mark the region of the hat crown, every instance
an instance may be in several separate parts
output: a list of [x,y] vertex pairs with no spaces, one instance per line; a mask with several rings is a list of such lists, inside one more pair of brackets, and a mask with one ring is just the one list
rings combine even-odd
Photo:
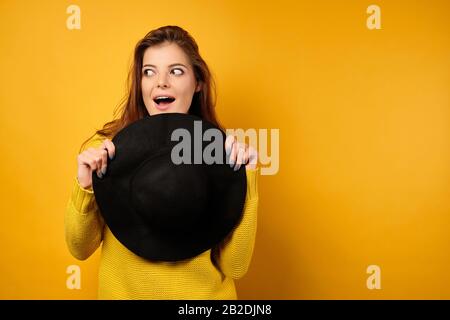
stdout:
[[147,224],[152,231],[168,233],[175,232],[187,232],[191,230],[203,220],[207,219],[208,181],[205,173],[199,165],[189,164],[174,165],[170,160],[170,150],[166,149],[162,152],[146,160],[135,172],[130,181],[130,189],[131,203],[135,211]]

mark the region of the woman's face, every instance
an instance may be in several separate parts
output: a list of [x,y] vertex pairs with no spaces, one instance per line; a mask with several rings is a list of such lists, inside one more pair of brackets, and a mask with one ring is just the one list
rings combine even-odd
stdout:
[[[159,45],[147,48],[143,57],[143,67],[141,71],[141,83],[143,100],[150,115],[162,113],[188,113],[194,93],[201,90],[201,86],[196,81],[193,69],[188,58],[182,49],[175,43],[165,42]],[[171,99],[161,100],[155,99],[158,97],[168,97]]]

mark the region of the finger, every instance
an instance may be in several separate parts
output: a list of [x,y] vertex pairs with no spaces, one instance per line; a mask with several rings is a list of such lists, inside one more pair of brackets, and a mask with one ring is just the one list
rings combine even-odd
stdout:
[[241,147],[240,147],[238,151],[237,159],[236,164],[234,170],[235,171],[239,170],[242,164],[243,157],[245,152],[245,149]]
[[230,153],[232,146],[235,141],[235,137],[233,135],[229,135],[229,137],[228,135],[225,141],[225,146],[226,154],[228,155]]
[[92,170],[96,170],[97,166],[97,164],[93,156],[90,151],[87,150],[82,153],[78,157],[82,164],[86,165]]
[[100,154],[102,162],[101,167],[101,173],[103,177],[106,173],[107,167],[107,161],[108,153],[106,147],[104,149],[100,150]]
[[103,143],[105,148],[106,148],[109,156],[109,159],[112,160],[115,156],[115,147],[112,141],[108,139],[105,139]]
[[78,158],[78,163],[81,165],[83,165],[89,168],[91,168],[90,159],[86,152],[82,152],[84,153],[79,154],[77,158]]
[[247,145],[245,145],[244,153],[242,161],[242,164],[246,165],[248,163],[249,159],[249,149]]
[[[237,151],[236,164],[242,164],[243,159],[245,152],[245,144],[237,142]],[[243,154],[240,154],[241,153]]]
[[234,141],[231,147],[231,150],[229,159],[229,163],[230,167],[232,167],[234,166],[236,162],[237,152],[238,152],[237,147],[237,143]]
[[92,170],[96,170],[97,176],[100,178],[102,178],[102,174],[101,170],[102,166],[102,156],[100,151],[95,149],[93,150],[88,149],[87,151],[91,158],[94,163],[95,161],[95,169]]
[[96,172],[98,177],[101,178],[103,177],[102,170],[101,171],[103,164],[103,156],[102,151],[98,151],[98,149],[95,154],[95,160],[97,164],[97,168]]

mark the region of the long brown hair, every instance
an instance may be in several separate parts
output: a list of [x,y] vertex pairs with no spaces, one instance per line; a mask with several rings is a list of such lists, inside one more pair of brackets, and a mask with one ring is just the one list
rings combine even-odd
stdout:
[[178,26],[173,26],[167,25],[151,31],[142,39],[136,45],[134,51],[134,59],[129,71],[127,81],[127,93],[115,110],[113,118],[118,118],[104,124],[103,128],[98,130],[81,145],[80,152],[88,141],[96,135],[105,138],[112,139],[119,131],[133,122],[142,118],[149,113],[148,112],[143,101],[141,84],[143,56],[147,48],[167,42],[176,44],[184,51],[193,67],[195,78],[202,88],[199,92],[195,92],[188,113],[199,116],[203,119],[208,121],[223,129],[216,117],[215,111],[216,99],[216,88],[214,80],[210,71],[206,63],[200,55],[198,45],[192,36],[186,31]]

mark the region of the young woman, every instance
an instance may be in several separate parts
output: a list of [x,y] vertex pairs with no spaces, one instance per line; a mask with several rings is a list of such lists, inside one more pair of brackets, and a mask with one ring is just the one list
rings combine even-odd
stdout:
[[[200,55],[196,42],[186,31],[177,26],[165,26],[148,33],[135,47],[134,60],[129,73],[129,92],[123,104],[118,119],[107,123],[82,145],[78,157],[78,170],[71,196],[68,203],[65,218],[66,241],[71,254],[79,260],[86,260],[102,244],[99,276],[98,299],[237,299],[234,280],[242,277],[248,269],[253,252],[257,222],[258,192],[258,183],[257,153],[253,148],[239,142],[231,135],[225,140],[225,148],[229,151],[230,163],[237,171],[241,165],[245,165],[247,180],[247,191],[243,215],[241,220],[228,237],[217,246],[191,259],[173,262],[153,262],[139,257],[125,247],[115,238],[104,221],[96,203],[92,183],[93,171],[100,179],[107,171],[107,157],[114,158],[115,148],[112,139],[121,129],[145,116],[171,112],[193,114],[220,127],[214,111],[213,91],[215,87],[208,67]],[[161,96],[171,97],[170,101],[163,103],[157,103],[155,98]]]

